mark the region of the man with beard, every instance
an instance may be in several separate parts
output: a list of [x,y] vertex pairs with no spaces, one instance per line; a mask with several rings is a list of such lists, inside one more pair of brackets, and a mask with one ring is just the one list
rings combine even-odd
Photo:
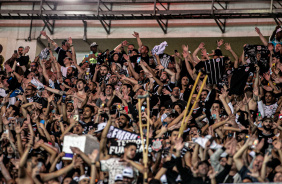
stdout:
[[66,78],[69,78],[70,79],[74,77],[75,72],[75,68],[73,67],[68,67],[67,69],[67,73]]
[[[176,76],[174,72],[168,69],[163,67],[162,65],[159,65],[155,68],[159,70],[163,70],[165,71],[161,72],[160,81],[165,85],[163,86],[167,86],[167,87],[171,93],[172,90],[175,86]],[[159,85],[157,85],[153,88],[156,90],[157,89]],[[171,76],[171,80],[169,76],[169,74]]]
[[129,126],[129,120],[130,120],[129,116],[125,114],[121,114],[119,118],[118,117],[118,122],[119,128],[124,130],[132,132],[133,131],[133,127],[131,126]]
[[237,139],[237,143],[239,146],[243,146],[245,142],[246,138],[247,133],[248,135],[248,130],[243,130],[240,132],[238,132],[236,139]]
[[[247,147],[252,146],[255,139],[256,138],[250,137],[242,147],[235,153],[233,158],[236,165],[237,170],[238,170],[243,182],[248,179],[249,180],[251,180],[251,182],[258,182],[258,178],[255,178],[250,175],[251,172],[250,171],[244,164],[243,157],[242,159],[243,153],[249,148]],[[253,173],[260,173],[264,159],[263,155],[259,154],[257,154],[252,164]]]
[[66,105],[67,113],[67,117],[70,118],[73,114],[74,107],[72,102],[67,102]]
[[[96,64],[94,76],[92,81],[95,82],[99,82],[99,83],[103,81],[106,83],[109,79],[110,78],[107,78],[108,73],[109,75],[109,70],[108,66],[104,65],[101,66],[97,65]],[[99,75],[98,73],[99,71]]]
[[[70,75],[71,77],[73,70],[74,72],[74,68],[71,67],[74,67],[70,64],[73,62],[71,58],[69,57],[65,57],[63,61],[65,66],[61,66],[61,70],[63,77],[67,77],[66,78]],[[73,69],[68,69],[71,68]]]
[[257,131],[258,129],[258,137],[259,141],[264,141],[264,144],[261,150],[261,152],[264,152],[268,147],[268,145],[272,143],[272,138],[275,136],[273,126],[273,119],[271,118],[265,117],[264,119],[263,117],[262,124],[262,128],[258,128]]
[[31,62],[30,65],[30,71],[35,73],[37,76],[39,72],[38,73],[38,69],[37,66],[38,68],[37,62]]
[[131,143],[127,143],[124,149],[124,154],[122,158],[111,158],[107,160],[102,160],[95,162],[96,166],[96,167],[101,168],[101,171],[110,173],[109,174],[109,184],[114,184],[115,182],[115,176],[119,174],[122,174],[124,169],[128,167],[133,167],[133,171],[134,179],[132,183],[135,184],[137,183],[138,173],[138,172],[143,173],[144,171],[144,166],[141,164],[137,162],[133,161],[134,158],[136,154],[137,145],[135,143],[129,142]]
[[92,119],[93,115],[94,115],[94,111],[93,107],[89,106],[85,106],[83,109],[83,118],[84,128],[84,132],[85,134],[89,132],[87,131],[89,131],[94,127],[94,123]]

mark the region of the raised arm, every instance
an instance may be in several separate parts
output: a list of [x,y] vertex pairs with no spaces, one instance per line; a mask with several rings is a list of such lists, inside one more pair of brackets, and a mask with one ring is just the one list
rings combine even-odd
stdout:
[[40,34],[46,37],[49,43],[51,43],[56,49],[58,46],[58,44],[47,35],[45,31],[41,31]]
[[266,46],[268,45],[268,42],[264,37],[260,31],[260,29],[256,27],[255,26],[255,30],[259,36],[263,44]]
[[203,50],[205,45],[202,41],[197,48],[195,50],[192,55],[194,60],[196,63],[200,62],[200,61],[197,56],[198,53],[202,48]]
[[134,31],[133,35],[137,40],[139,48],[139,53],[142,46],[143,45],[139,35],[139,33]]

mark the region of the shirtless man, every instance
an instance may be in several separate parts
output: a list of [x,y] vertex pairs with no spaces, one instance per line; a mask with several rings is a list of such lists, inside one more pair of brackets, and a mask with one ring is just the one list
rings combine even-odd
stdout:
[[37,174],[38,176],[39,174],[40,179],[44,182],[48,181],[54,178],[56,178],[68,172],[77,167],[79,167],[80,163],[76,161],[78,160],[74,156],[72,163],[65,167],[57,171],[50,173],[39,173],[38,162],[38,157],[34,155],[30,155],[29,157],[29,152],[33,146],[33,138],[31,138],[31,140],[28,144],[20,160],[19,167],[18,176],[19,176],[16,180],[17,183],[21,183],[28,184],[39,183]]

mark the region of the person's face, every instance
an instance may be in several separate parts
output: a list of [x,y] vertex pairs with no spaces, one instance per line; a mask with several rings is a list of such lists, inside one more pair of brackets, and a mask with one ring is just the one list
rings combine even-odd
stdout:
[[97,51],[98,46],[92,46],[94,47],[90,47],[90,50],[95,54]]
[[255,159],[253,163],[253,168],[257,171],[259,171],[261,169],[264,158],[262,157],[264,156],[258,155]]
[[136,92],[137,97],[139,95],[144,95],[145,93],[146,92],[142,89],[138,89],[137,94]]
[[278,172],[277,172],[274,177],[273,181],[276,182],[281,182],[282,180],[282,173]]
[[119,58],[118,54],[116,54],[113,56],[113,60],[116,62],[117,62]]
[[275,57],[273,57],[272,60],[273,63],[278,63],[279,61],[280,60]]
[[93,82],[89,82],[88,85],[88,86],[91,91],[95,89],[94,83]]
[[67,70],[67,76],[69,77],[73,76],[74,71],[72,67],[68,67]]
[[217,111],[219,112],[220,108],[220,105],[217,103],[213,103],[212,108],[212,110]]
[[18,54],[21,55],[23,54],[23,50],[25,49],[22,48],[18,48]]
[[109,85],[107,86],[106,87],[105,93],[107,96],[111,96],[113,94],[113,90],[112,86]]
[[132,184],[134,178],[123,177],[123,183],[126,184]]
[[84,70],[86,70],[84,69],[89,68],[89,64],[90,63],[87,62],[83,63],[84,64],[80,67]]
[[27,77],[29,79],[31,79],[35,77],[35,73],[34,72],[30,72]]
[[101,66],[100,71],[100,75],[103,77],[107,75],[108,71],[107,67]]
[[81,135],[83,131],[83,129],[81,125],[79,124],[78,124],[74,127],[73,132],[75,134]]
[[36,64],[32,62],[30,65],[30,68],[32,72],[38,71],[37,70]]
[[227,163],[227,159],[224,157],[220,159],[220,165],[224,167],[226,164]]
[[161,77],[160,78],[161,82],[166,82],[168,78],[166,74],[166,72],[162,72]]
[[128,94],[128,89],[126,85],[123,85],[121,89],[122,93],[124,94]]
[[205,101],[206,98],[208,94],[207,91],[203,91],[201,94],[200,99],[201,97],[201,101]]
[[205,164],[202,164],[198,166],[199,174],[203,176],[206,176],[208,172],[208,165],[204,163]]
[[30,86],[29,86],[25,89],[25,93],[27,97],[33,96],[34,95],[34,91],[32,87]]
[[83,111],[83,118],[87,118],[87,119],[91,117],[92,116],[92,112],[90,108],[89,107],[85,107]]
[[124,149],[124,153],[128,159],[132,160],[135,156],[136,154],[136,148],[137,150],[136,146],[132,145],[130,146],[129,147]]
[[282,44],[278,44],[275,46],[275,50],[276,52],[280,51],[282,46],[280,45]]
[[181,109],[179,105],[175,105],[174,108],[175,111],[179,114],[181,114]]
[[270,130],[272,128],[273,122],[271,120],[267,119],[264,121],[263,122],[263,128],[267,130]]
[[140,53],[143,54],[147,54],[148,52],[147,48],[145,46],[141,46]]
[[117,76],[115,75],[111,75],[110,80],[112,85],[113,83],[114,85],[117,84],[118,80]]
[[189,82],[189,81],[188,77],[183,77],[181,80],[181,84],[185,86],[187,86]]
[[160,115],[162,115],[164,113],[165,109],[165,107],[161,107],[160,110]]
[[189,134],[193,136],[197,135],[198,131],[198,130],[196,127],[192,127],[190,130]]
[[32,157],[31,164],[32,164],[32,168],[36,167],[38,163],[38,157]]
[[237,136],[237,141],[240,142],[246,138],[246,134],[244,133],[238,133]]
[[127,48],[127,52],[131,50],[131,52],[134,48],[134,46],[133,45],[129,45]]
[[78,91],[83,91],[85,86],[85,85],[82,81],[78,81],[77,83],[77,87]]
[[70,58],[64,58],[63,62],[64,60],[64,65],[68,65],[72,62],[68,59]]
[[174,64],[170,62],[168,64],[168,69],[173,69],[174,68]]
[[74,108],[73,103],[67,103],[67,112],[72,112]]
[[265,99],[266,103],[271,103],[273,98],[274,97],[270,94],[272,93],[266,93],[265,95]]
[[170,140],[171,145],[174,145],[176,140],[177,140],[179,133],[179,131],[174,131],[171,133]]
[[13,149],[11,145],[10,144],[7,148],[7,153],[10,154],[14,153]]
[[78,183],[80,184],[89,184],[90,183],[90,179],[86,178],[85,178]]
[[176,87],[174,87],[172,93],[173,96],[177,98],[179,97],[180,93],[180,88]]
[[196,100],[197,96],[197,94],[194,94],[192,95],[191,104],[194,104]]
[[51,80],[54,81],[56,81],[56,75],[54,74],[51,75]]
[[121,129],[125,128],[127,125],[127,118],[123,116],[120,116],[118,120],[118,123]]

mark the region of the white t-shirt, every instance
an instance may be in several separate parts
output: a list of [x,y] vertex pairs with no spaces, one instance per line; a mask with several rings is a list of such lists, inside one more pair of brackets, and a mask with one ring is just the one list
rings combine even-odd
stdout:
[[[100,161],[101,167],[101,171],[110,173],[109,174],[109,184],[114,184],[115,182],[115,176],[118,174],[122,174],[124,169],[127,167],[129,167],[127,163],[125,162],[120,162],[120,158],[111,158],[107,160],[102,160]],[[134,179],[132,183],[135,184],[137,183],[138,171],[138,170],[132,167],[134,176]]]
[[61,66],[61,71],[63,76],[66,77],[67,77],[67,69],[70,67],[76,68],[73,66],[74,65],[67,67]]

